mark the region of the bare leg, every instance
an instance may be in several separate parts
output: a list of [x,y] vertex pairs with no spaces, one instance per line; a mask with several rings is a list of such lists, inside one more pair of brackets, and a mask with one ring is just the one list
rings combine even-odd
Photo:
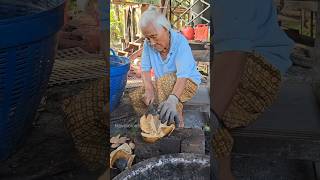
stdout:
[[[213,80],[212,87],[211,91],[213,96],[211,96],[211,108],[216,112],[218,117],[222,117],[222,116],[228,107],[234,93],[240,81],[243,70],[246,63],[246,54],[241,52],[226,52],[221,54],[215,55],[215,58],[213,62]],[[217,159],[218,167],[218,174],[219,180],[233,180],[235,179],[232,174],[231,167],[231,156],[226,156]]]
[[180,112],[179,113],[179,127],[182,128],[184,127],[184,120],[182,111]]
[[232,174],[231,165],[231,157],[229,156],[225,156],[227,157],[219,158],[217,159],[218,165],[218,171],[219,175],[218,176],[219,180],[235,180],[235,178]]

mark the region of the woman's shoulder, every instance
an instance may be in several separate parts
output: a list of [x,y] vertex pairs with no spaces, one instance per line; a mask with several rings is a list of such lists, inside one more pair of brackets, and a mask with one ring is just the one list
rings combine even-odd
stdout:
[[174,34],[175,39],[174,41],[176,42],[174,42],[176,46],[189,46],[189,44],[188,40],[184,37],[182,33],[176,30],[172,30],[173,35]]

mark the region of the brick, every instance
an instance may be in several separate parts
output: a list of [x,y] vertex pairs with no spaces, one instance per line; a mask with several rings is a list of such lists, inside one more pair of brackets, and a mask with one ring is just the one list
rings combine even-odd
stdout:
[[180,146],[181,142],[181,139],[179,137],[175,136],[172,134],[171,136],[165,137],[159,141],[160,149],[160,151],[161,155],[166,154],[170,154],[179,153],[181,148]]
[[204,154],[205,154],[205,136],[203,131],[199,129],[194,129],[192,134],[188,134],[191,135],[182,140],[181,145],[181,152],[186,153]]
[[136,146],[135,150],[136,160],[137,162],[153,157],[166,154],[183,153],[188,153],[205,154],[205,137],[204,132],[200,129],[185,129],[187,128],[180,129],[178,128],[169,136],[163,138],[155,143],[148,143],[144,142],[140,134],[136,136],[134,141]]

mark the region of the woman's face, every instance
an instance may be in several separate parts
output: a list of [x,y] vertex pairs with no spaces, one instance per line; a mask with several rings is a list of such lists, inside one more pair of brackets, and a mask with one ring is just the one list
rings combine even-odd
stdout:
[[148,42],[153,48],[159,52],[161,52],[169,47],[169,31],[162,27],[161,28],[157,28],[153,23],[149,23],[149,25],[143,28],[142,31],[143,34]]

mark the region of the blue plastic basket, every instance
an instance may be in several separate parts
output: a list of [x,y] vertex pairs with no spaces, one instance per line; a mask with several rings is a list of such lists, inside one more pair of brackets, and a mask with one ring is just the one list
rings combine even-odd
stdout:
[[130,63],[129,59],[125,57],[121,57],[117,56],[113,50],[111,49],[112,54],[110,56],[110,112],[112,112],[119,104],[125,88],[127,81],[127,75],[130,68]]
[[31,126],[37,109],[48,84],[49,77],[51,73],[57,44],[57,33],[63,24],[64,16],[64,0],[14,0],[2,0],[0,3],[0,160],[6,159],[16,148],[19,143],[23,141],[27,131]]

